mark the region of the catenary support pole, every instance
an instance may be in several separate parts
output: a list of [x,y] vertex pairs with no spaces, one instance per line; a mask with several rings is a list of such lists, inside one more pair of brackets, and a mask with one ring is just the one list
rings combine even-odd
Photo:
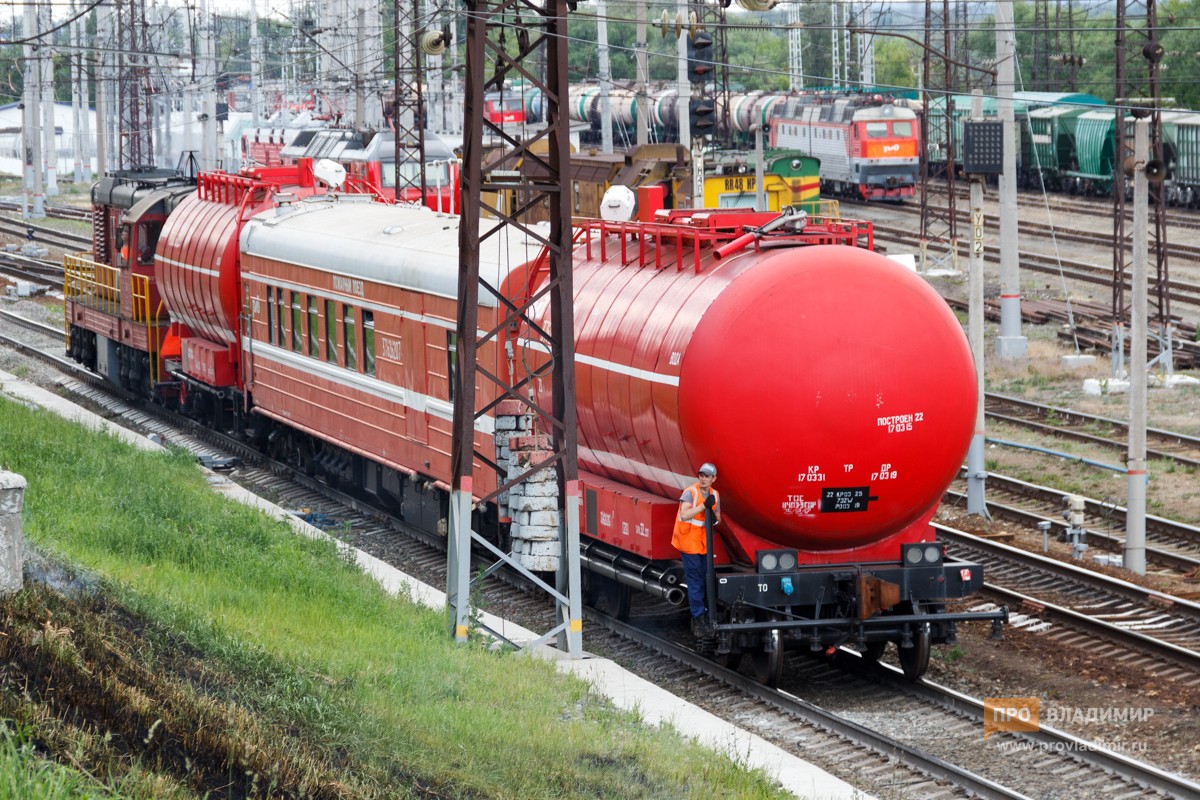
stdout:
[[613,139],[611,101],[610,94],[612,78],[611,74],[606,5],[605,0],[598,0],[596,5],[598,46],[598,64],[600,96],[601,128],[601,152],[608,154],[613,152]]
[[[984,296],[984,245],[983,176],[973,174],[970,179],[970,196],[972,231],[969,262],[969,336],[977,374],[977,404],[975,430],[968,452],[968,513],[988,517],[985,494],[986,473],[985,464],[985,395]],[[975,89],[972,99],[972,118],[982,119],[982,94]]]
[[764,187],[765,177],[764,158],[763,125],[755,125],[755,210],[760,212],[768,210]]
[[[71,149],[73,165],[72,179],[76,186],[82,185],[82,154],[83,146],[81,116],[81,59],[79,47],[79,28],[81,21],[76,18],[69,26],[68,35],[71,46],[68,59],[71,94],[72,123]],[[77,15],[76,2],[72,0],[70,10],[73,19]]]
[[1141,576],[1146,572],[1145,535],[1147,460],[1146,428],[1147,422],[1147,327],[1148,305],[1147,267],[1149,235],[1148,228],[1148,185],[1145,166],[1149,158],[1149,120],[1140,119],[1135,122],[1135,166],[1133,178],[1132,304],[1130,310],[1131,327],[1129,373],[1130,416],[1128,450],[1128,491],[1124,567]]
[[635,103],[637,144],[641,145],[649,143],[649,99],[647,93],[647,84],[649,80],[647,46],[647,0],[637,0],[635,49],[636,75]]
[[1003,128],[1003,171],[999,177],[1000,215],[1000,303],[1001,317],[1000,330],[995,343],[997,356],[1009,358],[1022,358],[1027,354],[1027,338],[1021,334],[1021,295],[1018,253],[1018,231],[1016,181],[1017,130],[1014,121],[1013,97],[1015,78],[1015,29],[1013,25],[1013,0],[996,0],[997,109]]
[[[679,144],[691,148],[690,114],[691,85],[688,73],[688,65],[687,38],[683,36],[677,36],[677,105],[679,140]],[[683,20],[687,19],[688,5],[688,0],[677,0],[677,20]],[[694,205],[699,201],[693,201]]]
[[[42,164],[42,146],[40,104],[40,84],[41,80],[40,65],[32,44],[25,44],[24,49],[24,97],[23,132],[25,156],[25,190],[31,194],[30,217],[41,218],[45,216]],[[24,17],[24,30],[26,38],[32,41],[38,32],[38,21],[35,4],[26,3]]]
[[40,6],[38,30],[46,32],[40,43],[39,54],[39,62],[41,74],[42,146],[43,164],[45,184],[45,196],[50,197],[59,195],[58,178],[58,151],[56,135],[57,125],[56,112],[55,81],[51,30],[52,24],[50,4]]

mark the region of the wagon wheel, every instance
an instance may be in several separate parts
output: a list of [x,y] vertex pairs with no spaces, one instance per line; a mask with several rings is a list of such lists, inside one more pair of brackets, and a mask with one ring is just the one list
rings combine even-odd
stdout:
[[740,649],[734,649],[727,653],[719,653],[714,656],[714,661],[720,666],[732,670],[736,670],[740,664],[745,653]]
[[867,661],[875,662],[879,661],[886,649],[888,641],[874,641],[866,642],[863,648],[859,652],[863,659]]
[[632,591],[630,587],[613,580],[607,590],[607,611],[622,622],[628,621],[630,617],[632,598]]
[[756,680],[771,688],[777,688],[782,680],[784,661],[784,652],[783,637],[781,632],[778,628],[767,631],[764,636],[759,648],[753,652],[753,657]]
[[603,578],[592,573],[584,571],[581,576],[582,602],[589,607],[596,607],[600,598]]
[[[928,667],[931,647],[931,634],[929,622],[924,622],[917,625],[912,637],[912,646],[907,648],[898,647],[900,664],[906,678],[910,680],[916,680],[924,674]],[[913,603],[910,613],[914,615],[920,615],[924,613],[923,609],[918,605]]]

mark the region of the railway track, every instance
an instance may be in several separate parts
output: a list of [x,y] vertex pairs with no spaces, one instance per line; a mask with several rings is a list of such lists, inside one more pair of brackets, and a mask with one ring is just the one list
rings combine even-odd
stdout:
[[[1093,746],[1088,741],[1051,729],[1021,735],[1026,748],[1001,748],[1000,741],[1017,741],[1010,735],[986,743],[982,738],[983,702],[931,684],[907,685],[887,666],[868,664],[852,653],[840,653],[831,661],[789,652],[783,691],[765,688],[742,673],[713,663],[690,648],[682,614],[639,597],[631,624],[625,625],[589,609],[589,645],[656,683],[688,687],[688,693],[712,712],[759,733],[789,751],[821,765],[872,792],[894,797],[1081,797],[1080,787],[1093,786],[1097,797],[1198,797],[1200,786],[1152,766]],[[398,523],[327,488],[265,462],[256,454],[206,429],[180,430],[177,422],[166,422],[149,412],[110,398],[105,390],[79,385],[70,388],[86,400],[175,445],[184,446],[213,466],[236,468],[238,482],[309,518],[314,523],[435,586],[445,580],[444,554],[433,543],[398,534]],[[553,625],[553,610],[515,586],[488,584],[480,602],[530,628],[543,631]]]
[[64,276],[62,264],[43,259],[26,256],[16,253],[0,251],[0,273],[34,284],[39,291],[48,291],[62,288]]
[[[985,404],[986,418],[1056,437],[1096,445],[1122,455],[1128,450],[1129,424],[1120,420],[1088,414],[1064,408],[1042,404],[1002,394],[987,393]],[[1150,459],[1161,459],[1184,467],[1200,468],[1200,438],[1155,428],[1147,428],[1147,454]]]
[[[1020,227],[1023,234],[1052,238],[1060,242],[1070,242],[1093,245],[1099,245],[1111,248],[1113,243],[1111,233],[1102,233],[1073,230],[1067,227],[1037,222],[1022,217]],[[1181,243],[1167,241],[1167,254],[1169,258],[1182,258],[1192,260],[1200,257],[1200,247]],[[971,223],[970,210],[956,204],[956,220],[966,231]],[[984,213],[984,225],[998,231],[1000,225],[999,214]],[[945,215],[948,209],[944,206],[934,207],[935,211]],[[905,208],[905,213],[919,213],[919,208]]]
[[1155,591],[1094,571],[942,525],[935,525],[940,539],[948,543],[948,554],[979,562],[984,566],[987,591],[1034,617],[1071,628],[1135,658],[1156,677],[1177,680],[1188,686],[1200,686],[1200,603]]
[[91,249],[93,243],[90,235],[76,234],[41,225],[35,224],[25,220],[0,216],[0,233],[6,234],[30,241],[41,243],[70,252],[76,252]]
[[[1067,528],[1060,515],[1069,493],[1033,484],[995,473],[989,473],[986,480],[987,508],[993,518],[1010,520],[1033,532],[1038,523],[1048,522],[1057,535]],[[1200,572],[1200,527],[1146,514],[1146,560],[1184,575],[1194,575]],[[1100,547],[1112,553],[1123,553],[1126,509],[1113,503],[1084,497],[1086,520],[1103,523],[1103,529],[1087,526],[1086,543],[1091,547]],[[964,507],[966,502],[965,480],[960,476],[957,486],[946,493],[946,501]],[[1040,541],[1040,534],[1030,533]]]
[[[53,218],[79,220],[91,220],[91,210],[82,207],[47,203],[45,207],[46,216]],[[22,205],[20,201],[12,200],[0,200],[0,211],[22,211]]]
[[[1054,211],[1112,218],[1112,201],[1111,197],[1089,199],[1085,197],[1066,195],[1054,192],[1043,193],[1039,191],[1020,190],[1017,196],[1018,208],[1030,211],[1043,211],[1047,206]],[[1175,228],[1200,228],[1200,214],[1168,210],[1166,216],[1166,225]],[[997,189],[987,186],[984,193],[985,203],[999,203],[999,193]],[[955,197],[966,202],[970,201],[970,189],[958,189]],[[934,189],[931,195],[945,197],[945,189]],[[1127,221],[1132,221],[1133,214],[1132,210],[1126,210],[1125,215]]]
[[[1113,272],[1111,266],[1103,267],[1079,261],[1063,260],[1055,256],[1021,251],[1021,269],[1062,276],[1069,280],[1108,286],[1113,283]],[[1200,305],[1200,283],[1169,279],[1167,286],[1172,302],[1195,306]],[[920,232],[907,228],[877,223],[874,227],[876,235],[914,246],[920,245]],[[994,245],[985,245],[984,252],[994,263],[998,261],[1000,248]],[[1150,290],[1152,294],[1156,289],[1152,277]],[[1131,290],[1130,281],[1126,279],[1126,288]]]
[[[1031,748],[1008,751],[981,743],[984,703],[933,684],[908,685],[895,668],[863,662],[855,653],[839,652],[833,660],[814,660],[800,653],[788,655],[786,683],[782,690],[769,689],[733,667],[716,664],[690,647],[683,615],[666,605],[638,597],[629,624],[590,608],[585,614],[593,624],[588,645],[650,680],[676,688],[687,687],[686,695],[722,718],[752,729],[788,751],[819,764],[870,791],[908,798],[960,797],[1016,798],[1037,796],[1056,787],[1065,797],[1079,781],[1102,783],[1111,796],[1188,797],[1200,787],[1167,772],[1108,751],[1097,750],[1087,741],[1050,728],[1030,735]],[[237,469],[236,480],[381,558],[436,586],[445,579],[445,564],[439,538],[398,536],[402,524],[320,485],[258,460]],[[480,603],[535,631],[553,626],[553,612],[541,596],[530,595],[518,582],[487,585]],[[176,445],[184,445],[209,463],[227,463],[232,453],[210,443],[217,436],[206,430],[195,444],[164,422],[139,411],[112,405],[98,389],[79,389],[87,399]],[[913,725],[901,724],[905,736],[879,721],[921,718],[925,733],[914,735]]]

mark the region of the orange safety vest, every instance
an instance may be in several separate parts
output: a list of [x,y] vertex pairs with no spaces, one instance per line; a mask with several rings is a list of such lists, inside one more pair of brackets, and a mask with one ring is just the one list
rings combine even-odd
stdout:
[[[705,537],[705,518],[707,509],[701,507],[701,511],[688,520],[680,520],[677,513],[672,539],[672,545],[682,553],[689,554],[703,554],[707,553]],[[693,502],[689,505],[699,505],[702,497],[701,491],[698,484],[694,484],[685,491],[691,492]],[[710,493],[715,497],[718,509],[720,503],[719,492],[713,488]]]

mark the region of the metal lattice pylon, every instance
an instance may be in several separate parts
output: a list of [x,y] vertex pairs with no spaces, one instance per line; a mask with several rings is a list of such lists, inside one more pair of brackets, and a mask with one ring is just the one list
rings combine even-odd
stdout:
[[[473,542],[497,557],[493,568],[508,563],[550,593],[558,610],[558,624],[533,644],[556,637],[574,657],[582,654],[579,536],[580,493],[576,449],[571,207],[568,186],[569,156],[567,0],[467,0],[467,58],[456,352],[451,495],[447,592],[451,630],[457,641],[466,641],[472,617],[470,551]],[[558,484],[561,556],[555,588],[523,568],[512,552],[504,553],[471,529],[473,503],[489,501],[543,469],[555,469]],[[504,400],[516,401],[533,414],[550,438],[546,459],[511,477],[498,465],[495,450],[474,445],[477,425]],[[480,274],[481,245],[504,259],[517,237],[542,246],[536,271],[546,274],[530,295],[515,300]],[[503,124],[485,118],[484,95],[516,77],[524,78],[529,89],[542,92],[547,126],[539,131],[510,132]],[[535,376],[509,377],[506,369],[491,371],[477,358],[482,347],[497,347],[502,336],[514,333],[527,338],[522,344],[549,356]],[[483,132],[509,149],[506,158],[485,172],[483,162]],[[497,474],[495,491],[474,497],[475,462]],[[479,331],[481,295],[497,303],[499,319],[490,330]],[[523,221],[528,210],[544,203],[548,207],[549,227]],[[551,385],[551,407],[538,403],[532,390],[535,379]],[[484,209],[496,217],[496,225],[481,233],[480,218]],[[535,310],[549,304],[549,327],[539,323]],[[487,200],[501,195],[514,198],[510,203]]]
[[[940,14],[934,12],[938,4],[933,0],[926,0],[924,34],[922,79],[923,87],[923,105],[926,110],[921,116],[921,139],[925,147],[920,163],[921,251],[921,266],[923,270],[927,264],[927,248],[929,241],[941,239],[951,248],[951,258],[955,266],[957,261],[956,191],[955,180],[955,137],[953,87],[953,69],[949,55],[952,47],[949,0],[942,0]],[[944,211],[929,206],[930,181],[935,177],[930,167],[930,143],[935,140],[931,137],[935,130],[939,133],[940,145],[944,150],[944,176],[946,188],[946,206]],[[934,38],[940,28],[941,36],[942,69],[935,79],[933,72],[933,54],[939,50],[934,45]],[[938,121],[930,122],[931,98],[939,94],[943,97],[943,113]]]
[[150,97],[153,91],[149,63],[150,53],[149,32],[145,14],[144,0],[117,0],[116,47],[119,60],[117,75],[117,100],[119,125],[117,163],[123,169],[153,166],[154,158]]
[[[1144,118],[1149,120],[1149,159],[1163,164],[1163,152],[1159,64],[1165,52],[1159,38],[1155,0],[1118,0],[1116,22],[1116,70],[1114,175],[1112,195],[1114,216],[1113,241],[1113,299],[1112,308],[1115,324],[1122,326],[1129,312],[1125,296],[1125,287],[1132,263],[1130,232],[1126,225],[1126,167],[1131,166],[1134,153],[1131,120]],[[1170,317],[1168,282],[1166,204],[1162,181],[1149,185],[1149,201],[1152,206],[1148,258],[1155,281],[1150,301],[1156,305],[1159,328],[1167,333]],[[1118,355],[1113,364],[1122,360]]]
[[423,72],[422,67],[423,55],[419,40],[420,34],[419,3],[414,1],[406,6],[396,1],[395,6],[394,26],[396,34],[394,96],[391,116],[394,134],[395,182],[397,200],[404,198],[406,190],[415,189],[423,203],[426,189],[425,143],[424,139],[425,117],[422,94]]

